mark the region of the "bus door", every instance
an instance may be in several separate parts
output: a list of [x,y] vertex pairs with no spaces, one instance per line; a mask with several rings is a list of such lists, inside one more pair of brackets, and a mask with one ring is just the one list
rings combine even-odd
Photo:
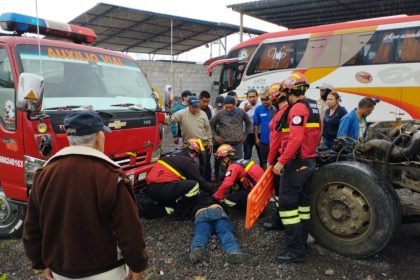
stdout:
[[[5,192],[8,197],[15,197],[8,192],[13,192],[22,186],[22,181],[24,176],[23,161],[24,150],[23,147],[23,140],[17,126],[22,127],[22,120],[18,120],[17,116],[15,94],[15,85],[16,81],[13,76],[11,58],[5,45],[0,45],[0,187]],[[22,200],[27,198],[21,197]]]

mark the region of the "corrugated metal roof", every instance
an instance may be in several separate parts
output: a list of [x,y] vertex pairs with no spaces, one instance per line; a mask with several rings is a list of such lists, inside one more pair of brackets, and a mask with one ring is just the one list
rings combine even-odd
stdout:
[[412,15],[420,14],[420,0],[317,0],[262,0],[231,5],[227,6],[235,11],[291,29],[341,22],[403,14]]
[[[212,22],[156,13],[134,9],[103,3],[99,3],[94,7],[70,21],[70,23],[91,28],[96,32],[97,36],[94,46],[120,51],[127,52],[170,55],[171,53],[171,19],[173,24],[173,49],[172,54],[177,55],[187,51],[214,41],[234,33],[239,32],[239,26],[223,23]],[[244,33],[261,34],[265,33],[264,31],[248,28],[244,28]]]

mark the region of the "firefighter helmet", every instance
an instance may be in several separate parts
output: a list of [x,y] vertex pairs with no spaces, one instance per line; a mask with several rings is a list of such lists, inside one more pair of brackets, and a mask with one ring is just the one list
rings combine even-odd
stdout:
[[309,87],[310,86],[307,82],[305,77],[302,73],[296,72],[290,75],[282,82],[282,86],[286,94],[292,94],[297,96],[302,95],[304,95],[306,91]]
[[193,152],[199,153],[203,151],[204,151],[204,147],[202,142],[201,139],[197,138],[192,138],[188,140],[186,144],[187,148]]
[[282,83],[275,83],[271,85],[268,90],[270,100],[276,103],[278,103],[283,96],[285,96],[285,94],[283,90]]
[[236,152],[234,148],[230,145],[226,144],[222,144],[217,150],[216,153],[216,157],[219,159],[227,157],[232,158],[236,156]]

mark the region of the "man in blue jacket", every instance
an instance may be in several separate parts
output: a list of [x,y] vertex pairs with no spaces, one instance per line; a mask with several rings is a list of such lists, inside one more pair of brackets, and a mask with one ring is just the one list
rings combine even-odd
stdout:
[[341,119],[339,129],[337,134],[337,138],[343,138],[347,137],[351,141],[357,141],[357,139],[362,138],[367,139],[367,124],[366,117],[370,115],[375,107],[376,103],[373,99],[366,97],[359,101],[358,108],[356,108],[347,114]]

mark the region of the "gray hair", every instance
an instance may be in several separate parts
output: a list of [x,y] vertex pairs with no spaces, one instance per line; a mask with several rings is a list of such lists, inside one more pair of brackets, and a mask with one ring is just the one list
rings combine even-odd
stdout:
[[82,146],[93,147],[94,144],[96,139],[96,133],[94,133],[92,134],[80,136],[75,136],[67,135],[67,137],[71,146]]

